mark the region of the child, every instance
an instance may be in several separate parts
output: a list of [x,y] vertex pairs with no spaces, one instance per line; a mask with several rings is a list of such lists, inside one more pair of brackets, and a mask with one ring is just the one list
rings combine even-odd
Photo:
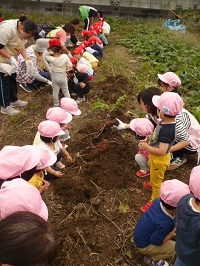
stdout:
[[37,165],[36,170],[36,172],[28,182],[30,184],[35,187],[39,190],[41,194],[46,190],[48,189],[50,184],[49,182],[44,180],[44,172],[46,169],[48,167],[52,165],[56,162],[57,159],[54,153],[44,149],[40,149],[41,153],[41,157],[40,161]]
[[[137,119],[133,119],[130,123],[130,129],[131,129],[135,132],[136,138],[143,139],[150,136],[152,133],[154,129],[154,127],[150,120],[147,118],[135,118]],[[137,171],[136,174],[138,177],[144,177],[149,175],[150,173],[150,171],[148,165],[149,152],[146,150],[140,150],[140,148],[138,152],[135,156],[135,160],[138,165],[139,165],[140,169],[140,170]]]
[[59,96],[60,88],[62,91],[64,96],[66,97],[70,97],[69,91],[68,90],[68,86],[66,74],[66,70],[72,67],[72,65],[69,58],[66,54],[62,54],[61,51],[61,42],[57,39],[50,39],[49,42],[49,48],[53,54],[54,55],[50,55],[50,51],[45,51],[42,56],[50,63],[50,68],[52,72],[52,79],[53,99],[54,107],[58,107],[59,105]]
[[178,88],[181,84],[181,81],[179,77],[173,72],[167,72],[163,74],[158,74],[158,84],[160,87],[162,92],[164,92],[169,91],[179,93],[177,94],[181,95],[178,89]]
[[27,211],[18,211],[20,212],[15,212],[4,219],[0,223],[0,261],[2,266],[17,265],[51,265],[57,253],[56,242],[53,231],[49,222],[47,222],[39,216],[31,212]]
[[39,145],[44,148],[52,152],[52,150],[57,157],[57,161],[56,164],[52,165],[53,166],[47,168],[47,173],[46,178],[58,177],[58,178],[63,176],[62,172],[58,170],[58,166],[61,170],[62,169],[66,166],[61,163],[62,156],[64,155],[70,163],[71,161],[72,163],[72,159],[68,152],[63,147],[59,140],[59,136],[64,134],[64,130],[61,130],[60,125],[56,122],[47,120],[40,123],[38,127],[38,130],[40,134],[41,142]]
[[[62,108],[58,107],[51,107],[53,108],[49,108],[46,113],[46,119],[51,121],[55,121],[55,122],[59,123],[61,129],[64,131],[68,128],[70,128],[69,123],[72,119],[72,115],[69,113],[64,111]],[[33,145],[35,146],[39,145],[41,141],[39,132],[37,132],[34,139]],[[69,137],[69,133],[66,137],[66,135],[63,135],[63,141],[67,140]]]
[[66,111],[64,112],[67,112],[71,114],[72,116],[76,116],[81,114],[81,110],[79,109],[77,104],[75,100],[71,98],[69,98],[65,97],[61,99],[60,102],[60,107]]
[[49,154],[39,147],[37,147],[30,145],[26,145],[21,147],[19,146],[5,146],[0,152],[0,167],[1,171],[0,178],[0,184],[1,184],[5,181],[10,180],[21,177],[27,181],[31,179],[31,177],[35,174],[37,165],[49,165],[52,161],[52,155],[55,159],[54,155],[50,154]]
[[70,93],[76,93],[78,97],[76,101],[77,103],[78,104],[79,104],[84,101],[85,101],[85,97],[84,95],[88,93],[90,90],[90,85],[88,81],[88,74],[84,73],[81,73],[77,71],[72,70],[68,70],[67,72],[68,80],[68,85]]
[[92,68],[92,66],[89,61],[82,56],[83,50],[81,47],[77,47],[73,52],[75,58],[78,62],[86,65],[91,68]]
[[176,208],[179,201],[182,197],[189,193],[189,186],[176,179],[168,180],[162,183],[161,188],[160,194],[160,198],[156,199],[146,213],[145,212],[137,223],[134,230],[134,241],[135,245],[139,252],[145,255],[144,260],[148,265],[157,266],[166,266],[170,265],[163,259],[172,258],[175,254],[175,241],[171,240],[175,234],[175,218]]
[[[92,53],[97,59],[99,59],[103,57],[103,51],[99,44],[97,44],[97,42],[96,37],[91,37],[88,39],[89,47],[96,52]],[[86,50],[87,52],[87,47]]]
[[174,266],[195,266],[199,265],[200,257],[199,247],[200,231],[200,166],[197,166],[192,169],[190,176],[189,187],[192,194],[185,195],[179,202],[177,208],[177,222],[176,239],[176,243],[175,250],[176,248],[177,257]]
[[152,100],[154,105],[157,107],[159,117],[161,120],[150,137],[148,143],[145,141],[141,141],[139,145],[141,150],[147,150],[150,152],[149,159],[148,163],[150,168],[150,182],[145,182],[143,185],[145,189],[152,190],[151,200],[146,203],[146,204],[139,209],[144,213],[150,207],[155,199],[159,197],[160,193],[160,187],[164,178],[164,174],[168,167],[170,163],[170,153],[169,151],[175,140],[175,128],[176,124],[175,121],[175,117],[181,110],[184,104],[182,99],[177,93],[165,92],[160,96],[153,96]]
[[87,66],[89,65],[83,64],[78,62],[75,57],[71,57],[70,60],[72,64],[73,69],[80,72],[80,73],[84,73],[88,74],[88,81],[92,81],[93,77],[94,69],[93,71],[92,67]]
[[2,219],[6,218],[6,217],[15,212],[20,211],[28,211],[36,214],[43,218],[43,219],[47,221],[48,219],[48,210],[46,205],[42,199],[38,189],[37,189],[21,178],[17,178],[11,181],[5,181],[2,185],[0,191],[0,214]]

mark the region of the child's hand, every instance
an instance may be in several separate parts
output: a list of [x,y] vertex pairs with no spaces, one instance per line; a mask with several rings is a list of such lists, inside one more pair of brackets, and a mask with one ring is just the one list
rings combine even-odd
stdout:
[[64,175],[63,174],[61,171],[55,171],[54,176],[60,178]]
[[81,82],[79,84],[81,88],[83,88],[87,85],[85,83]]
[[140,150],[147,150],[148,144],[145,142],[144,141],[140,141],[139,146]]
[[50,183],[47,181],[43,180],[42,184],[40,185],[39,190],[41,194],[49,188]]
[[67,155],[66,158],[67,162],[72,163],[72,161],[73,161],[71,156],[69,155]]

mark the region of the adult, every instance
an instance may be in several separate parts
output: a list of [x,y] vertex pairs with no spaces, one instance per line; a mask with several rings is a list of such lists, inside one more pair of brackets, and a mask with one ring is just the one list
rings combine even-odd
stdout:
[[[80,20],[78,18],[74,18],[74,19],[70,21],[71,25],[74,27],[74,31],[72,32],[71,33],[69,36],[67,36],[66,46],[68,47],[72,47],[74,45],[79,45],[82,43],[80,42],[79,42],[75,34],[75,32],[78,27],[80,23]],[[71,45],[69,42],[70,40],[72,43]]]
[[25,47],[26,42],[27,44],[27,39],[34,37],[36,38],[38,34],[37,30],[37,26],[35,22],[27,19],[23,15],[23,18],[16,20],[6,20],[0,23],[0,76],[0,95],[1,113],[11,115],[18,114],[20,111],[13,108],[14,107],[27,105],[27,102],[19,100],[17,96],[17,92],[16,71],[18,64],[16,58],[20,53],[26,61],[28,58]]
[[42,265],[46,264],[50,265],[53,261],[56,256],[56,243],[53,231],[51,225],[39,216],[33,213],[25,211],[20,211],[12,214],[4,219],[0,221],[0,232],[1,236],[0,241],[0,261],[2,266],[21,265],[31,266],[32,265]]
[[94,18],[97,18],[99,16],[99,12],[94,8],[89,6],[82,5],[84,6],[79,6],[79,14],[82,19],[83,20],[85,24],[84,28],[85,30],[89,30],[89,25],[93,23]]
[[90,85],[88,81],[88,74],[84,73],[81,73],[72,69],[67,71],[68,82],[68,86],[70,94],[73,95],[74,92],[78,97],[76,101],[78,105],[79,104],[84,101],[85,101],[85,97],[84,95],[88,93],[90,90]]
[[17,69],[16,73],[17,75],[16,80],[20,83],[19,85],[21,88],[27,92],[32,92],[33,89],[38,89],[38,87],[48,85],[52,86],[51,77],[51,71],[48,63],[42,56],[43,52],[46,51],[49,46],[48,41],[47,39],[38,39],[34,45],[29,46],[26,50],[28,57],[31,61],[30,67],[30,71],[27,71],[27,65],[25,60],[22,55],[18,55],[18,62],[19,66]]

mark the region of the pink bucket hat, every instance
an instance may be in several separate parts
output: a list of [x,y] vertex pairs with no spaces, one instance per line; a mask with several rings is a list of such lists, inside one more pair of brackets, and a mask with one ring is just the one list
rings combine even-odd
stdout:
[[63,98],[61,98],[60,103],[60,107],[66,111],[72,114],[73,115],[79,115],[81,114],[81,110],[77,108],[79,107],[78,106],[75,100],[71,98],[65,97]]
[[195,198],[196,198],[200,200],[200,165],[195,167],[194,167],[191,172],[190,176],[189,185],[190,191],[194,194]]
[[27,145],[22,147],[18,146],[5,146],[0,152],[0,178],[4,180],[21,175],[22,173],[31,169],[37,165],[41,159],[41,152],[39,147],[30,145]]
[[72,119],[72,115],[68,112],[64,112],[66,111],[59,107],[52,107],[47,110],[46,117],[49,120],[54,121],[58,123],[62,123],[65,124],[69,123]]
[[173,72],[167,72],[163,74],[161,75],[162,74],[158,74],[158,78],[165,83],[166,83],[173,87],[177,87],[181,85],[181,81],[179,77]]
[[38,164],[37,165],[36,169],[39,170],[43,169],[49,166],[51,166],[56,162],[57,158],[57,156],[52,152],[39,146],[38,147],[40,148],[41,154],[41,158]]
[[178,93],[170,92],[165,92],[160,95],[154,95],[152,99],[153,104],[161,111],[166,115],[175,116],[180,112],[183,107],[184,103],[182,99],[179,95]]
[[0,191],[0,213],[3,219],[10,215],[11,214],[18,211],[28,211],[36,214],[43,218],[43,219],[47,221],[48,219],[48,210],[46,205],[42,199],[39,190],[31,185],[26,181],[20,178],[18,178],[11,181],[5,181],[2,185]]
[[160,194],[160,198],[167,204],[173,207],[177,207],[177,205],[179,201],[181,198],[182,197],[190,193],[189,186],[181,181],[176,179],[171,179],[173,180],[168,180],[163,182],[161,186]]
[[61,130],[60,126],[57,122],[48,120],[41,122],[38,127],[38,130],[41,136],[46,137],[52,138],[56,136],[63,135],[65,134],[63,130]]
[[130,127],[137,135],[142,136],[146,136],[151,135],[154,129],[154,127],[151,121],[147,118],[138,118],[131,120],[130,125]]

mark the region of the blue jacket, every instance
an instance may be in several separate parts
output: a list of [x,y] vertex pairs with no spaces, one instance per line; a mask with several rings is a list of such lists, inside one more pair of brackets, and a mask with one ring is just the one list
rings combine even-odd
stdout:
[[190,200],[191,199],[195,197],[191,194],[184,196],[179,202],[177,208],[177,221],[176,240],[176,244],[175,248],[178,256],[183,263],[190,266],[195,266],[200,265],[200,212],[197,212],[193,210],[190,203],[189,204]]
[[153,203],[151,207],[145,212],[137,223],[134,232],[134,242],[137,248],[144,248],[151,244],[157,246],[161,246],[163,243],[163,241],[168,234],[174,229],[175,225],[175,219],[170,215],[164,212],[160,204],[160,199],[156,199]]

